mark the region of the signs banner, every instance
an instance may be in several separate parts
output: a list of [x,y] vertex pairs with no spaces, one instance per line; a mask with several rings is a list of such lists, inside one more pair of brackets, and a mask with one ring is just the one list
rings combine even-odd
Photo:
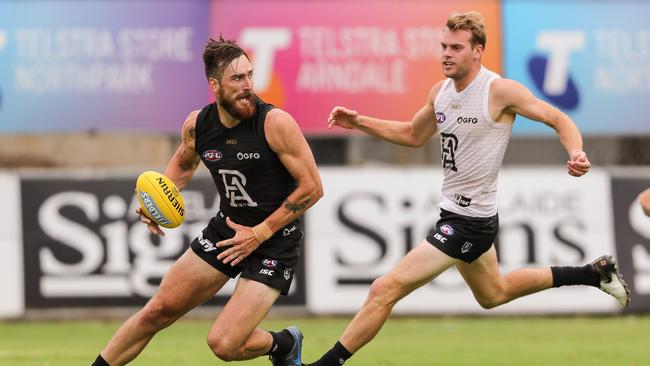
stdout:
[[[316,313],[354,313],[363,303],[372,280],[389,271],[412,248],[424,239],[437,220],[439,211],[437,207],[442,176],[441,171],[433,169],[351,168],[320,168],[326,194],[310,211],[307,226],[308,309]],[[524,267],[543,267],[551,265],[583,265],[605,253],[615,253],[611,224],[609,178],[603,171],[593,171],[588,176],[578,179],[569,176],[561,169],[503,169],[499,183],[500,229],[497,245],[501,271],[505,273]],[[488,313],[539,313],[614,312],[618,309],[614,299],[594,287],[576,286],[550,290],[511,302]],[[471,292],[455,269],[451,269],[397,303],[396,311],[402,313],[484,313],[474,299]]]
[[20,232],[20,184],[18,175],[4,173],[0,173],[0,191],[3,195],[3,203],[0,212],[0,249],[2,253],[0,257],[0,293],[2,293],[2,301],[0,301],[0,318],[7,317],[19,317],[23,315],[25,306],[24,299],[23,261],[22,263],[23,250]]
[[[162,277],[218,210],[219,197],[210,178],[197,178],[182,191],[186,209],[185,222],[179,228],[165,230],[166,235],[161,238],[151,234],[135,212],[138,202],[134,192],[135,181],[135,177],[93,179],[43,178],[26,178],[21,182],[22,198],[26,308],[35,308],[120,306],[144,304],[156,291]],[[299,267],[290,295],[279,299],[278,304],[300,305],[305,303],[303,272]],[[235,281],[230,281],[209,304],[224,304],[234,288]]]
[[636,312],[641,311],[647,311],[650,307],[650,218],[643,213],[637,198],[638,194],[650,186],[650,179],[644,178],[633,178],[615,177],[612,181],[612,188],[614,219],[614,229],[617,246],[617,256],[622,273],[631,291],[630,311]]

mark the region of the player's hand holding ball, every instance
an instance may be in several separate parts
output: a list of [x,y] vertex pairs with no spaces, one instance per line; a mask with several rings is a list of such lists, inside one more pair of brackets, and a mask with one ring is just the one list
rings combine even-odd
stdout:
[[174,228],[182,224],[184,217],[184,204],[183,199],[178,189],[170,179],[160,173],[152,171],[145,171],[138,177],[135,190],[140,204],[136,211],[140,214],[141,221],[146,224],[151,232],[157,235],[164,236],[164,232],[159,227]]

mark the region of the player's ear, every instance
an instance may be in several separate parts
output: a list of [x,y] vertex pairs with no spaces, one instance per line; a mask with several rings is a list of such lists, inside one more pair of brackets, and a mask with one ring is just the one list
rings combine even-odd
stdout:
[[481,57],[484,50],[484,46],[480,44],[478,44],[473,48],[474,58],[478,59]]
[[213,91],[213,92],[217,93],[219,90],[219,84],[216,78],[212,77],[211,76],[208,80],[210,86]]

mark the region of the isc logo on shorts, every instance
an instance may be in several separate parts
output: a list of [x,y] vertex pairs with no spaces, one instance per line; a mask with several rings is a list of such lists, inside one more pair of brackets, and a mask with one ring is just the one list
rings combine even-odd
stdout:
[[264,275],[273,276],[274,272],[274,270],[272,269],[265,268],[261,269],[259,273]]
[[439,233],[435,233],[434,236],[434,238],[442,243],[446,243],[447,240],[448,239]]

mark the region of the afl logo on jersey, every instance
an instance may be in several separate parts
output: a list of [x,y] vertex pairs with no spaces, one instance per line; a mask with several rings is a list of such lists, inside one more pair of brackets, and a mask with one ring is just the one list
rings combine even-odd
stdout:
[[204,152],[203,153],[202,155],[205,161],[216,161],[221,160],[222,156],[223,158],[223,153],[218,150],[208,150]]
[[445,122],[446,121],[446,117],[444,113],[442,112],[436,112],[436,120],[438,124],[441,124]]

